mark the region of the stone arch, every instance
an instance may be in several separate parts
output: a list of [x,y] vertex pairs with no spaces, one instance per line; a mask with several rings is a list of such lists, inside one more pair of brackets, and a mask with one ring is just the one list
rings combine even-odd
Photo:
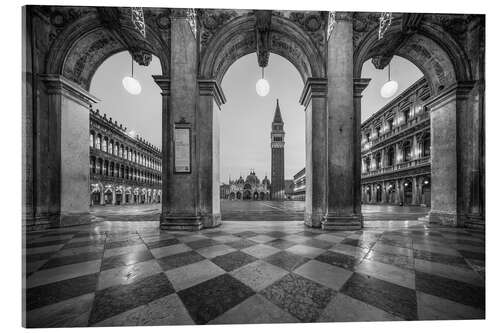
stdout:
[[[424,74],[431,90],[431,95],[434,95],[460,81],[470,81],[472,78],[471,69],[465,53],[461,46],[441,27],[433,23],[424,21],[420,25],[416,33],[411,35],[394,54],[410,61]],[[385,34],[383,39],[378,40],[378,29],[373,29],[365,36],[356,49],[354,55],[354,78],[360,78],[363,65],[366,61],[374,57],[383,56],[384,52],[384,48],[389,48],[396,43],[397,39],[401,38],[402,30],[402,20],[400,18],[393,20],[392,24]]]
[[[237,17],[221,28],[209,42],[202,54],[200,64],[200,77],[208,79],[214,79],[220,82],[228,69],[236,60],[256,51],[255,20],[255,15]],[[324,59],[312,40],[297,24],[284,17],[273,15],[271,21],[271,33],[270,52],[282,56],[293,64],[298,71],[304,83],[310,77],[324,77],[326,72]]]
[[[59,74],[76,83],[86,90],[89,90],[92,78],[99,66],[107,59],[113,55],[128,49],[112,31],[103,25],[99,18],[97,13],[92,13],[79,19],[72,23],[60,34],[51,47],[46,63],[45,70],[46,74]],[[147,42],[151,44],[146,47],[145,42],[137,41],[137,49],[143,47],[143,51],[150,52],[159,58],[163,74],[169,74],[169,65],[168,48],[161,40],[154,30],[147,26],[146,27]],[[133,32],[132,28],[124,26],[120,28],[126,30]]]

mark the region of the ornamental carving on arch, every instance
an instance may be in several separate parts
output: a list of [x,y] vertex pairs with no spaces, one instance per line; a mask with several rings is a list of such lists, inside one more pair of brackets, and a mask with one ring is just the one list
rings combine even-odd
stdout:
[[302,50],[298,48],[296,44],[281,34],[273,33],[271,39],[271,52],[278,54],[284,57],[297,67],[299,73],[304,80],[306,75],[306,77],[312,76],[312,71],[311,67],[308,63],[308,59],[306,54]]
[[300,26],[305,33],[312,39],[315,45],[319,50],[323,51],[326,47],[326,32],[328,23],[324,13],[317,11],[294,11],[289,14],[288,18],[293,22]]
[[90,85],[90,81],[94,72],[104,59],[110,55],[123,49],[123,45],[106,30],[97,30],[87,35],[81,39],[71,48],[65,61],[62,71],[63,76],[88,89]]
[[214,35],[226,24],[230,22],[234,18],[238,17],[238,13],[234,10],[222,10],[204,9],[198,11],[199,15],[199,20],[200,24],[199,28],[200,32],[200,43],[202,51],[203,52]]
[[428,38],[418,35],[414,35],[398,50],[398,54],[408,58],[420,67],[423,71],[427,72],[428,79],[432,81],[428,83],[433,87],[434,94],[456,82],[455,71],[452,63],[449,57],[441,48]]
[[361,12],[354,12],[352,21],[353,23],[353,42],[354,50],[356,50],[359,45],[364,38],[372,31],[378,30],[379,20],[380,14],[375,12],[359,13]]
[[232,45],[217,55],[217,58],[215,62],[215,65],[211,74],[221,80],[223,75],[227,70],[231,64],[241,57],[245,55],[250,53],[255,52],[256,44],[255,36],[252,34],[250,35],[243,35],[239,37],[236,41],[232,42]]

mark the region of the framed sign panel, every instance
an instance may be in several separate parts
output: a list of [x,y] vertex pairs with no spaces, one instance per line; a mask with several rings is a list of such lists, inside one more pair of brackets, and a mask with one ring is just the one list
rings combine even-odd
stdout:
[[174,173],[191,173],[191,128],[189,124],[181,123],[183,124],[174,124]]

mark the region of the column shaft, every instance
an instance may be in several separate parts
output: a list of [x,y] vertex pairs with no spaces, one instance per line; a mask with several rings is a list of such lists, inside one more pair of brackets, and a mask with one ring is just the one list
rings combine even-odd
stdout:
[[353,85],[353,38],[352,13],[345,13],[337,12],[335,16],[336,22],[328,42],[328,59],[327,63],[328,83],[328,180],[327,213],[321,226],[325,229],[358,229],[362,227],[362,217],[360,213],[359,203],[360,199],[358,192],[360,187],[360,165],[356,160],[357,152],[360,148],[359,125],[359,119],[354,110]]

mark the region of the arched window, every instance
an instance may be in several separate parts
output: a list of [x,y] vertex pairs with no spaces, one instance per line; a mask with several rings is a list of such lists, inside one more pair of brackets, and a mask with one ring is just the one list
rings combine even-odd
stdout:
[[411,141],[407,140],[403,145],[403,161],[406,162],[411,160],[411,155],[412,146]]
[[375,155],[375,159],[376,167],[377,169],[381,169],[382,168],[381,153],[379,152]]
[[123,158],[124,158],[124,147],[125,146],[121,145],[120,150],[120,157]]
[[119,152],[119,143],[117,142],[115,142],[114,151],[114,155],[118,156]]
[[99,133],[97,136],[96,144],[96,148],[100,150],[102,149],[101,144],[101,136]]
[[108,138],[106,137],[104,137],[103,150],[104,152],[108,152]]
[[98,159],[97,169],[97,173],[100,174],[102,174],[103,165],[103,161],[102,159]]
[[387,166],[393,166],[394,164],[394,146],[393,148],[392,146],[388,148],[387,153]]
[[96,172],[96,158],[93,156],[91,156],[90,159],[90,169],[92,174],[95,174]]
[[91,148],[94,148],[94,134],[92,131],[90,134],[90,140],[89,144]]
[[109,163],[106,159],[104,162],[104,167],[103,174],[107,176],[109,175],[108,172],[108,167]]
[[387,132],[391,132],[393,129],[394,124],[394,120],[393,118],[389,118],[388,120],[387,118]]
[[410,119],[410,107],[406,107],[402,112],[403,118],[403,122],[402,122],[403,124],[408,122]]
[[429,156],[430,156],[431,152],[431,140],[430,135],[428,132],[424,135],[422,143],[422,153],[424,157]]

